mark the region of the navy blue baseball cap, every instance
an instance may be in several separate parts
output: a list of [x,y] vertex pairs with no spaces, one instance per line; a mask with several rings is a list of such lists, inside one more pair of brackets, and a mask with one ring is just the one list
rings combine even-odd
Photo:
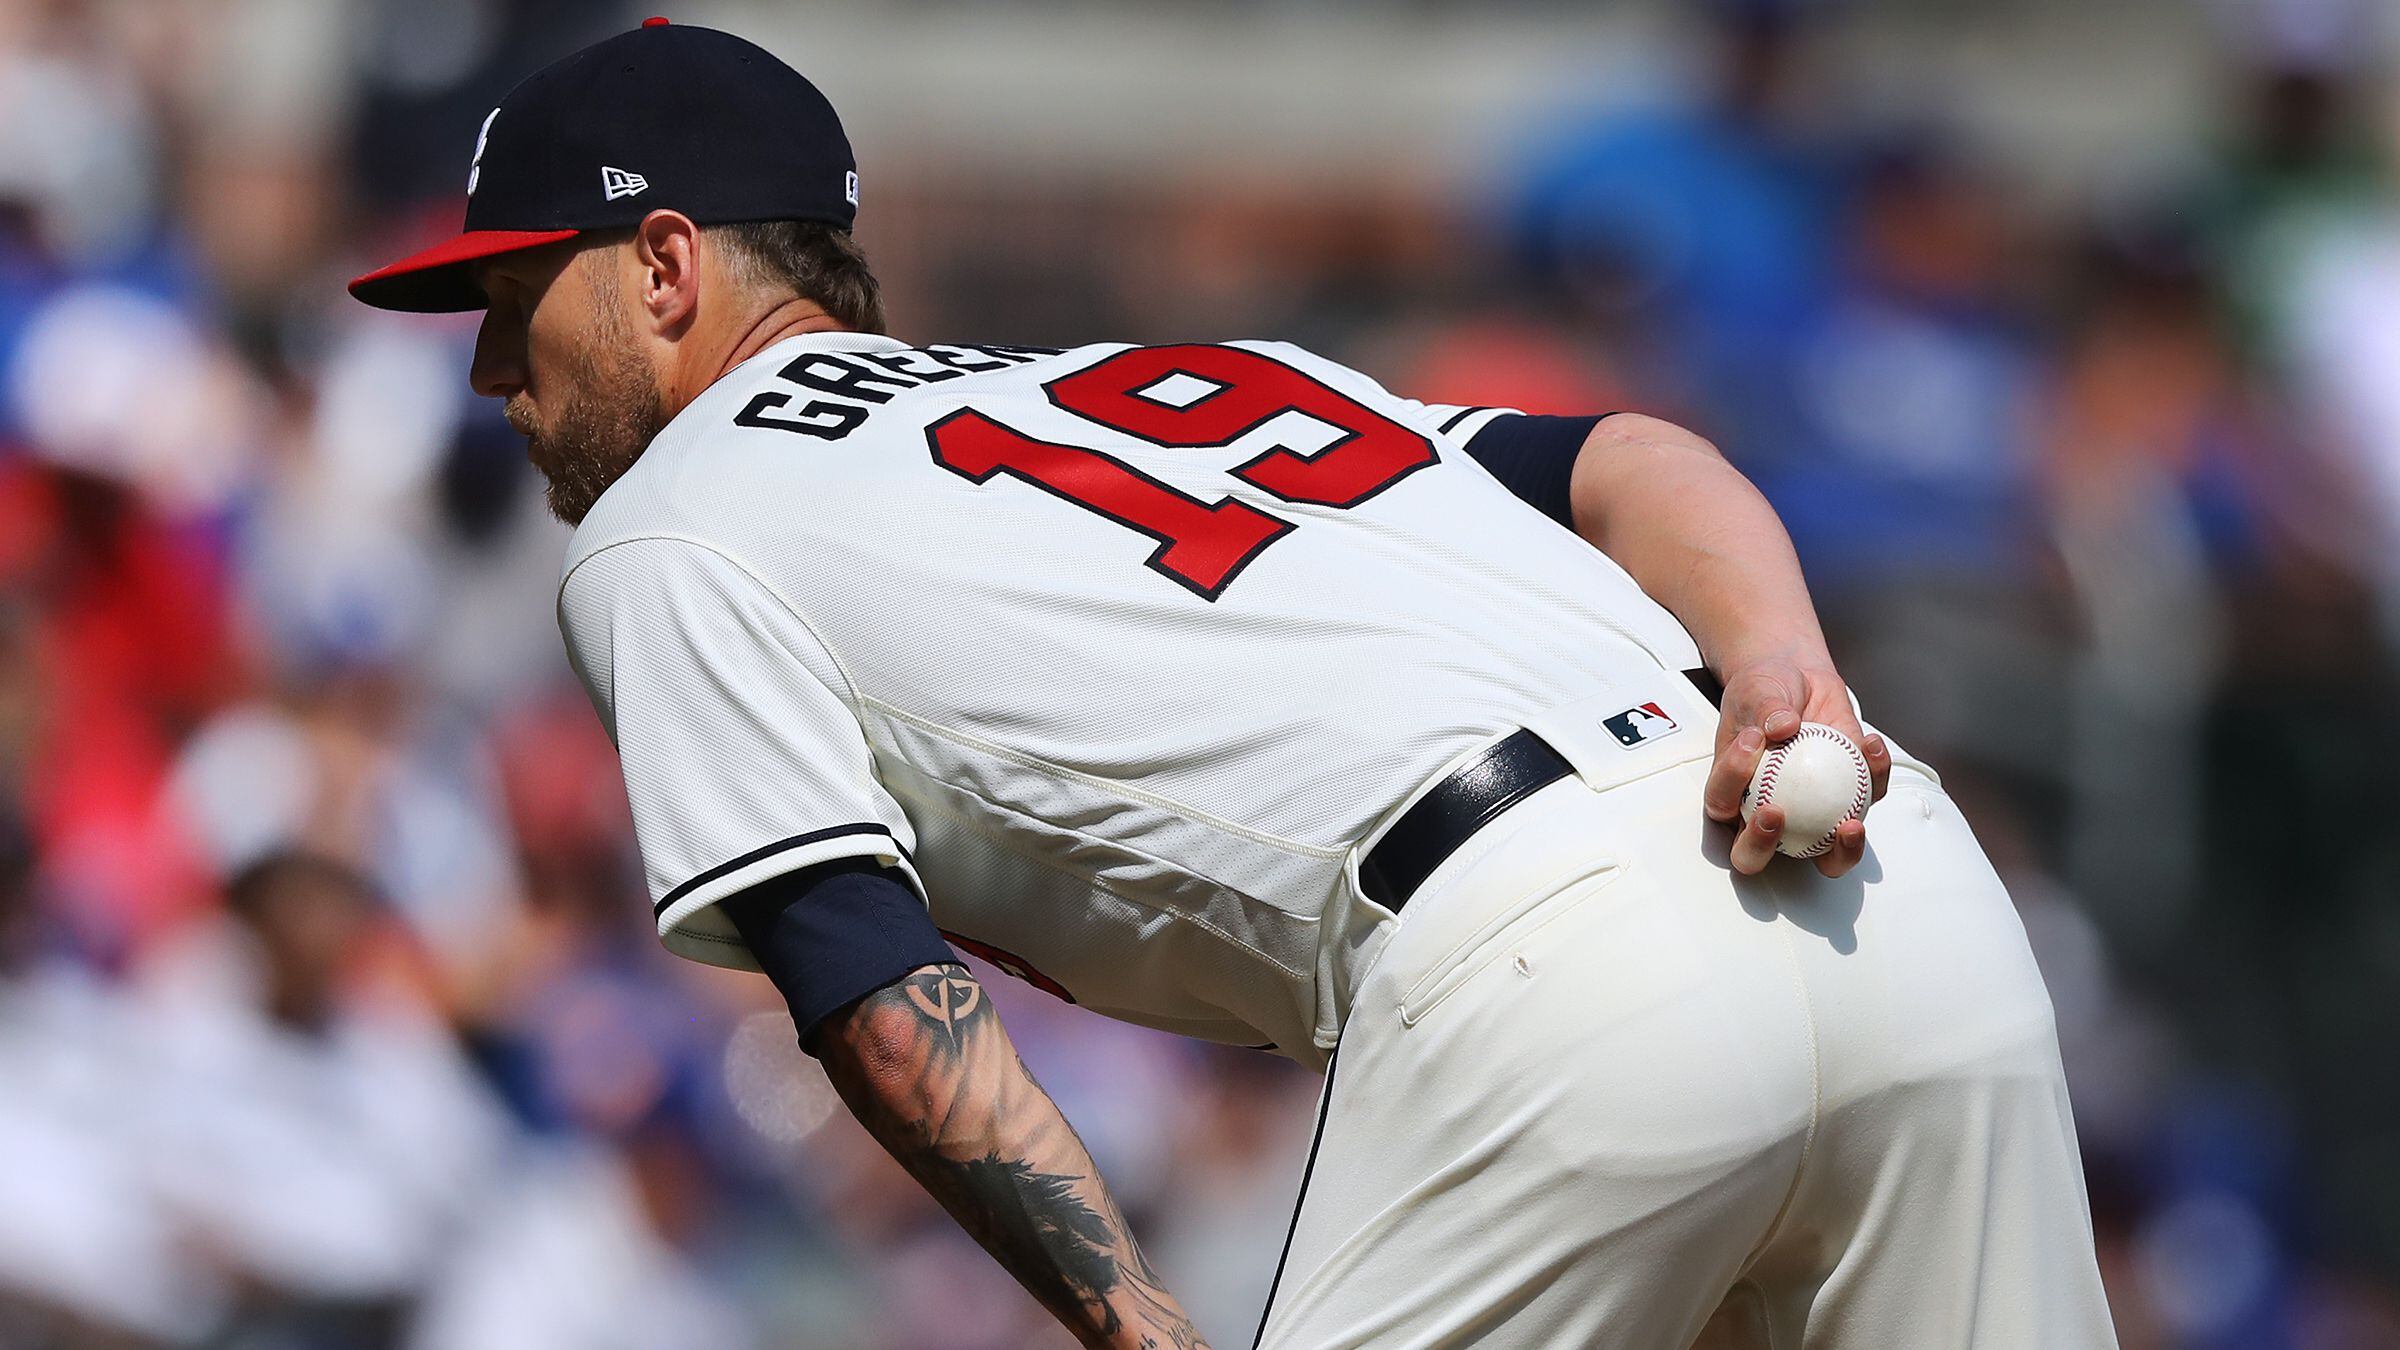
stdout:
[[858,181],[850,145],[833,107],[813,84],[767,51],[732,34],[653,18],[632,31],[600,41],[538,72],[515,87],[482,123],[468,174],[463,233],[351,281],[350,294],[378,308],[416,312],[480,310],[487,303],[472,270],[479,260],[604,230],[634,227],[653,209],[672,208],[703,224],[806,219],[850,229],[856,214]]

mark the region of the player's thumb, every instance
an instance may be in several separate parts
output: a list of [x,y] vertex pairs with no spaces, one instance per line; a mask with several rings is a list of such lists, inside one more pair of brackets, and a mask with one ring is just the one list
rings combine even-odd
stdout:
[[1755,679],[1749,692],[1746,721],[1759,727],[1769,741],[1782,741],[1796,733],[1803,720],[1802,709],[1806,695],[1805,681],[1797,668],[1779,663],[1769,663],[1755,669]]

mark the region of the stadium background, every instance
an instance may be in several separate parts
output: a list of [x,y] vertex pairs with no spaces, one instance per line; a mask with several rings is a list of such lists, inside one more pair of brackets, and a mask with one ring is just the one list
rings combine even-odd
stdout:
[[[751,0],[669,10],[761,39],[823,85],[847,117],[864,167],[861,230],[904,336],[1021,342],[1286,336],[1425,399],[1661,412],[1710,433],[1783,509],[1869,714],[1942,769],[2011,882],[2056,996],[2107,1276],[2128,1347],[2400,1346],[2400,895],[2391,860],[2400,579],[2400,118],[2388,8],[2375,0],[1662,3],[941,0],[842,5]],[[363,264],[454,225],[476,123],[514,78],[645,11],[566,0],[0,0],[0,1346],[1012,1347],[1057,1342],[1025,1301],[844,1118],[760,982],[673,962],[654,948],[613,760],[561,659],[550,603],[564,532],[544,517],[519,444],[462,386],[471,321],[372,314],[339,289]],[[1222,1346],[1248,1342],[1304,1153],[1313,1084],[1283,1064],[1114,1027],[1003,981],[1011,1028],[1115,1181],[1160,1267]]]

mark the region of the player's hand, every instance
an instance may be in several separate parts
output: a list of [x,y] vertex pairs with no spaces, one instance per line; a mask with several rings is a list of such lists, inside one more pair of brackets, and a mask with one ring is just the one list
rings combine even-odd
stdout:
[[[1703,795],[1709,818],[1739,825],[1729,856],[1735,872],[1754,876],[1773,858],[1784,821],[1782,809],[1770,802],[1746,824],[1739,824],[1742,799],[1766,746],[1790,739],[1804,722],[1817,722],[1840,730],[1862,749],[1870,771],[1874,798],[1880,800],[1887,788],[1891,765],[1890,750],[1880,736],[1866,732],[1853,712],[1846,686],[1830,664],[1777,656],[1752,661],[1723,673],[1724,690],[1714,760]],[[1853,820],[1839,825],[1833,846],[1813,860],[1824,876],[1839,877],[1862,860],[1865,844],[1865,823]]]

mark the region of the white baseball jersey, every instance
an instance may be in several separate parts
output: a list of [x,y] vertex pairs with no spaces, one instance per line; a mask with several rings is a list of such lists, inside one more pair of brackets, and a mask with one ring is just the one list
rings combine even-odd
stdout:
[[784,872],[846,856],[877,856],[911,878],[952,940],[1051,991],[1120,1018],[1217,1041],[1272,1045],[1310,1064],[1335,1042],[1354,976],[1388,936],[1392,915],[1359,894],[1353,855],[1417,792],[1463,756],[1544,712],[1604,694],[1634,707],[1699,657],[1683,628],[1603,555],[1511,495],[1462,448],[1496,412],[1420,405],[1301,349],[1278,343],[1043,349],[905,343],[846,332],[790,338],[729,373],[682,411],[576,531],[558,603],[571,657],[620,753],[662,939],[674,952],[719,965],[756,968],[715,902]]

